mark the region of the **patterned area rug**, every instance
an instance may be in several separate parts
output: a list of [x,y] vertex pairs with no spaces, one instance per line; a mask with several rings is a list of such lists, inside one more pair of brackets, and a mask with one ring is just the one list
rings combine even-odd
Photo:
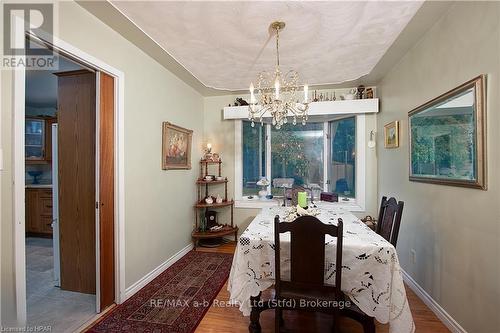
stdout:
[[186,333],[194,331],[229,276],[233,254],[207,253],[191,251],[125,302],[115,309],[102,320],[88,330],[87,333],[131,332],[158,333],[171,332]]

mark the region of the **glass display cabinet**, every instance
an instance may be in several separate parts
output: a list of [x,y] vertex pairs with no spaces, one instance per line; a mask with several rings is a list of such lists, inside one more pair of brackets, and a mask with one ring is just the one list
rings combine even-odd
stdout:
[[45,120],[38,118],[26,118],[25,127],[25,159],[32,161],[41,161],[45,159]]

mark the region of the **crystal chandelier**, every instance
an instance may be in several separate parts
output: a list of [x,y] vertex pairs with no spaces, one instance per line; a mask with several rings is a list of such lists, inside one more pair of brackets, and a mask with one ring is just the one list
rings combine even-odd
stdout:
[[[297,93],[302,90],[299,84],[299,75],[296,71],[291,70],[283,74],[280,69],[279,52],[279,32],[284,29],[286,23],[277,21],[271,24],[271,28],[276,31],[276,68],[272,71],[262,72],[258,74],[256,87],[251,83],[249,88],[250,92],[249,115],[248,119],[252,121],[252,128],[256,119],[263,123],[263,119],[268,113],[272,118],[272,123],[275,128],[279,129],[288,122],[288,116],[293,117],[293,125],[296,125],[298,118],[304,126],[308,118],[308,86],[304,84],[303,88],[304,100],[300,103],[297,98]],[[255,95],[255,89],[257,90]]]

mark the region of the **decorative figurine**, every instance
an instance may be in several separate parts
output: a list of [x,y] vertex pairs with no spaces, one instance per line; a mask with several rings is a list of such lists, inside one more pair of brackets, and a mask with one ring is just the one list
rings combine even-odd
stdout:
[[223,201],[222,197],[218,194],[215,201],[216,201],[217,204],[219,204],[223,202]]
[[364,85],[361,85],[357,87],[357,99],[363,99],[363,92],[365,89]]
[[238,97],[237,99],[236,97],[236,102],[234,103],[238,106],[245,106],[249,105],[247,101],[246,101],[242,98]]
[[365,98],[369,99],[374,98],[374,96],[373,89],[371,88],[367,88],[366,91]]
[[205,202],[208,204],[213,204],[213,198],[210,196],[209,196],[205,198]]
[[356,97],[356,92],[357,92],[356,88],[352,88],[354,89],[348,90],[350,91],[342,96],[344,100],[354,100]]
[[318,99],[317,92],[315,89],[314,94],[313,102],[318,102]]
[[335,90],[333,93],[332,101],[336,101],[336,99]]

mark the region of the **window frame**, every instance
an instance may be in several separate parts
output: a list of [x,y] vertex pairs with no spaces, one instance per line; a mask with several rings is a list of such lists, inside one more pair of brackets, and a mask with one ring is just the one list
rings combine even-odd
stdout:
[[[339,117],[332,117],[315,121],[310,117],[311,122],[322,122],[324,127],[323,168],[323,188],[329,188],[330,163],[329,162],[331,157],[330,122],[336,120],[355,117],[356,121],[356,181],[355,185],[356,189],[356,197],[344,201],[342,196],[339,196],[339,202],[334,205],[343,207],[353,212],[358,212],[365,211],[366,201],[366,116],[363,114],[346,114]],[[234,119],[235,133],[235,179],[234,183],[235,205],[236,208],[260,208],[276,206],[279,200],[262,201],[258,199],[249,199],[243,196],[243,160],[242,139],[243,119]],[[270,179],[271,171],[271,125],[266,123],[266,174]],[[267,191],[270,193],[270,186]]]

